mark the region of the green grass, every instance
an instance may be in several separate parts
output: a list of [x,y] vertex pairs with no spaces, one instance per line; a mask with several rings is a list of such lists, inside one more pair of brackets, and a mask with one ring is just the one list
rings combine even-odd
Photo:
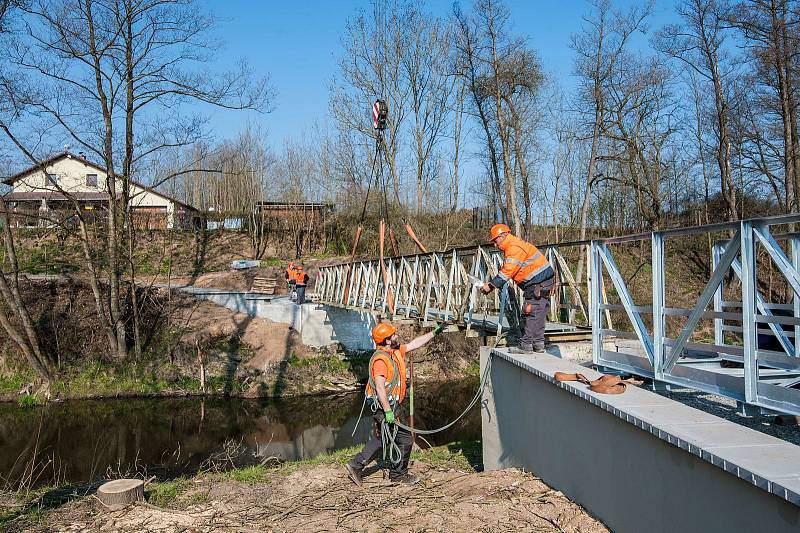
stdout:
[[0,510],[0,531],[5,531],[12,521],[15,522],[17,527],[27,524],[37,524],[45,517],[45,510],[38,506],[27,506],[19,509],[9,510]]
[[151,504],[163,507],[172,503],[190,488],[191,482],[185,478],[182,477],[171,480],[153,484],[150,490],[148,499]]
[[141,364],[128,364],[121,367],[114,366],[95,361],[89,363],[78,369],[73,369],[53,384],[51,388],[53,392],[73,396],[112,396],[122,394],[150,394],[162,392],[168,390],[182,390],[190,392],[199,392],[199,380],[186,377],[179,377],[177,381],[169,382],[159,375],[155,369]]
[[262,259],[261,260],[261,267],[280,267],[285,263],[281,259],[273,257],[267,257]]
[[474,376],[476,377],[480,375],[480,359],[475,359],[468,365],[465,371],[470,376]]
[[21,271],[33,274],[54,274],[75,272],[80,269],[77,265],[63,259],[69,255],[66,250],[56,244],[46,243],[33,248],[18,250],[18,262]]
[[475,440],[469,441],[457,441],[443,446],[439,446],[424,450],[412,452],[412,459],[419,460],[437,468],[450,468],[461,471],[472,472],[483,470],[482,457],[482,445],[481,441]]
[[[248,484],[266,483],[277,476],[287,476],[303,469],[318,466],[344,465],[355,454],[362,449],[359,445],[309,459],[289,462],[270,462],[265,464],[238,468],[221,473],[213,474],[214,478],[221,481],[230,481]],[[482,471],[482,441],[457,441],[446,445],[413,452],[412,459],[425,463],[437,468],[453,469],[468,472]]]
[[286,476],[308,467],[331,465],[343,465],[356,453],[360,450],[361,446],[355,446],[326,454],[322,454],[314,458],[296,461],[284,462],[272,461],[265,464],[238,468],[214,475],[219,479],[226,481],[232,481],[249,484],[265,483],[275,476]]
[[12,507],[0,508],[0,531],[4,531],[13,521],[15,530],[27,530],[29,526],[41,522],[47,515],[47,511],[65,503],[73,498],[74,487],[68,483],[63,485],[44,486],[29,490],[20,490],[14,493],[0,492],[0,502],[14,501],[19,504]]
[[27,408],[39,406],[46,404],[46,400],[44,397],[36,395],[22,395],[17,398],[17,405],[22,408]]
[[18,370],[9,375],[0,375],[0,394],[15,394],[29,383],[36,382],[37,378],[36,374],[31,370],[26,369],[24,370]]
[[306,358],[299,358],[293,355],[286,361],[290,367],[303,368],[307,368],[316,367],[323,371],[332,372],[338,372],[347,371],[351,368],[347,361],[342,360],[338,357],[334,355]]

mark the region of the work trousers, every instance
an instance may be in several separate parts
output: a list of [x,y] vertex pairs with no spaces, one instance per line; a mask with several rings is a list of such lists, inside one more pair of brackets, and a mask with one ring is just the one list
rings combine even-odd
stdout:
[[544,347],[546,321],[550,306],[550,296],[554,283],[554,278],[552,277],[539,283],[531,283],[522,287],[524,299],[522,313],[520,320],[520,347],[524,348],[539,347]]
[[296,290],[296,286],[295,282],[288,282],[287,287],[287,289],[290,300],[294,300],[295,299],[293,295],[293,294]]
[[305,303],[305,294],[306,286],[304,285],[297,285],[296,288],[297,296],[297,300],[296,300],[298,304],[302,304]]
[[[360,471],[373,461],[382,458],[382,443],[381,434],[382,422],[385,417],[383,410],[379,409],[372,416],[372,430],[368,441],[362,450],[351,459],[349,463],[353,468]],[[391,464],[389,470],[389,479],[395,479],[407,473],[412,447],[412,436],[410,432],[398,427],[395,441],[402,453],[402,458],[400,462],[396,464]],[[395,415],[399,416],[396,408]],[[388,460],[388,450],[387,452],[387,462]]]

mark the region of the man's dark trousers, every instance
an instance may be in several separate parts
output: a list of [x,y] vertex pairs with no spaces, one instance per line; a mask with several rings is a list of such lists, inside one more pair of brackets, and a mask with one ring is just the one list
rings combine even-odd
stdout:
[[[385,415],[380,408],[372,416],[372,428],[369,439],[362,450],[349,462],[350,466],[359,471],[363,469],[373,461],[382,457],[382,444],[380,432]],[[412,437],[411,433],[401,428],[397,427],[397,433],[395,441],[402,453],[402,459],[397,465],[390,465],[389,474],[390,479],[395,479],[407,473],[412,446]]]
[[555,279],[552,277],[539,283],[531,283],[523,287],[524,300],[522,314],[520,318],[520,346],[527,348],[534,347],[543,348],[545,343],[545,331],[546,321],[550,306],[550,297]]

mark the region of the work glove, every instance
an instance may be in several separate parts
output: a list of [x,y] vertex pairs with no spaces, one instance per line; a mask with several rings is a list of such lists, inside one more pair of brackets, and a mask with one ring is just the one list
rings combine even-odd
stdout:
[[385,411],[385,417],[386,421],[390,424],[394,424],[395,422],[395,416],[393,410],[388,410],[390,411]]
[[443,324],[439,324],[441,325],[437,325],[432,332],[433,336],[434,337],[435,337],[441,333],[443,332],[444,326]]

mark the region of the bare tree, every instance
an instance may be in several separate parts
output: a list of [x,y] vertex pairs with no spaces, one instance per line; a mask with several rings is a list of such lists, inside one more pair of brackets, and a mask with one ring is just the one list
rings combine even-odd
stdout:
[[362,12],[349,21],[343,41],[344,50],[339,65],[339,75],[332,84],[330,110],[338,125],[349,134],[357,133],[373,140],[374,135],[368,106],[377,98],[384,98],[389,107],[388,121],[383,142],[395,197],[400,198],[400,176],[398,157],[401,145],[401,132],[407,116],[410,90],[403,72],[403,61],[408,49],[406,36],[411,31],[396,0],[374,0],[372,18]]
[[715,152],[720,176],[720,189],[725,200],[728,220],[737,220],[736,188],[733,180],[732,161],[732,149],[730,135],[730,83],[733,72],[725,50],[726,26],[724,19],[724,2],[716,0],[685,0],[676,7],[677,12],[684,21],[680,24],[670,25],[659,31],[655,43],[656,47],[666,54],[681,61],[685,65],[711,84],[715,110],[717,145]]
[[[12,214],[3,197],[0,195],[0,216],[3,245],[3,253],[0,262],[0,324],[3,330],[19,349],[27,363],[43,381],[43,392],[47,393],[54,376],[52,366],[52,360],[45,351],[40,340],[38,331],[20,291],[19,275],[20,271],[14,235],[12,231]],[[17,98],[22,89],[16,76],[8,70],[7,65],[4,61],[0,66],[0,85],[3,89],[0,94],[0,128],[4,128],[7,122],[17,120],[22,110]],[[0,39],[6,40],[5,32],[12,22],[8,19],[19,14],[14,12],[14,5],[8,0],[0,0]]]
[[[586,239],[586,231],[593,185],[597,178],[596,173],[601,144],[601,134],[607,119],[607,94],[609,82],[618,70],[620,61],[628,46],[631,36],[637,31],[642,31],[646,28],[645,23],[652,9],[652,2],[632,7],[627,13],[613,12],[610,0],[591,0],[592,11],[583,17],[584,25],[581,31],[573,36],[571,45],[576,54],[575,71],[579,78],[579,85],[577,107],[579,115],[583,116],[583,124],[589,130],[588,137],[591,141],[583,200],[580,212],[580,240]],[[578,264],[576,280],[581,282],[584,262],[582,259]]]
[[749,131],[757,134],[754,139],[756,150],[752,159],[760,172],[764,173],[774,183],[768,160],[770,148],[765,128],[759,126],[756,116],[771,117],[775,114],[779,116],[782,147],[777,154],[781,161],[783,169],[783,206],[786,212],[798,211],[798,188],[800,184],[800,140],[798,136],[797,110],[799,102],[797,94],[800,89],[800,76],[798,72],[798,58],[800,54],[800,6],[795,0],[747,0],[733,5],[726,14],[726,18],[743,33],[754,67],[753,88],[765,88],[768,94],[762,107],[758,101],[752,102],[750,109],[761,108],[763,113],[750,113]]
[[[461,78],[468,91],[470,103],[470,113],[479,123],[483,136],[483,143],[486,149],[484,154],[488,177],[487,181],[490,186],[492,205],[495,209],[499,209],[502,220],[508,221],[509,217],[501,191],[501,181],[498,152],[496,142],[496,137],[491,118],[490,106],[491,102],[483,89],[484,63],[482,57],[484,46],[476,20],[467,14],[456,8],[455,15],[457,28],[454,42],[456,58],[456,71]],[[495,219],[499,218],[495,212]]]
[[416,190],[417,214],[422,213],[427,186],[435,177],[432,162],[434,151],[442,136],[449,117],[448,108],[448,98],[452,87],[446,73],[449,40],[446,31],[437,19],[431,20],[415,6],[411,5],[405,9],[403,18],[407,25],[408,33],[404,40],[404,53],[401,60],[403,73],[409,90],[409,103],[413,117],[412,129]]
[[665,161],[665,152],[676,130],[674,116],[677,105],[670,93],[669,84],[670,72],[655,61],[641,61],[637,59],[623,57],[618,72],[610,79],[607,95],[608,119],[602,132],[608,139],[609,153],[601,156],[602,161],[614,161],[618,170],[614,178],[633,192],[641,230],[662,227],[664,216],[664,195],[662,188],[669,170]]
[[[23,150],[25,143],[23,129],[39,121],[53,135],[68,139],[103,163],[108,175],[105,186],[108,204],[102,255],[94,247],[86,219],[78,203],[74,202],[81,244],[98,315],[108,338],[111,351],[118,359],[127,355],[125,292],[122,280],[127,271],[134,284],[136,275],[130,255],[134,228],[131,218],[131,181],[138,165],[162,149],[196,141],[199,121],[193,117],[186,121],[173,111],[190,102],[201,102],[228,108],[266,108],[270,97],[267,84],[253,84],[245,66],[219,76],[210,76],[203,68],[214,52],[207,35],[214,22],[191,0],[116,0],[109,2],[86,0],[36,1],[24,6],[23,31],[6,53],[18,70],[26,76],[29,90],[25,95],[29,120],[12,125],[0,124],[11,139]],[[28,148],[24,153],[37,165],[40,159]],[[134,309],[138,308],[133,285]]]
[[455,92],[452,102],[452,112],[453,122],[452,137],[453,141],[452,162],[452,169],[450,183],[450,210],[451,214],[457,210],[460,197],[461,173],[461,166],[465,103],[466,93],[467,88],[461,77],[454,77],[453,87]]

